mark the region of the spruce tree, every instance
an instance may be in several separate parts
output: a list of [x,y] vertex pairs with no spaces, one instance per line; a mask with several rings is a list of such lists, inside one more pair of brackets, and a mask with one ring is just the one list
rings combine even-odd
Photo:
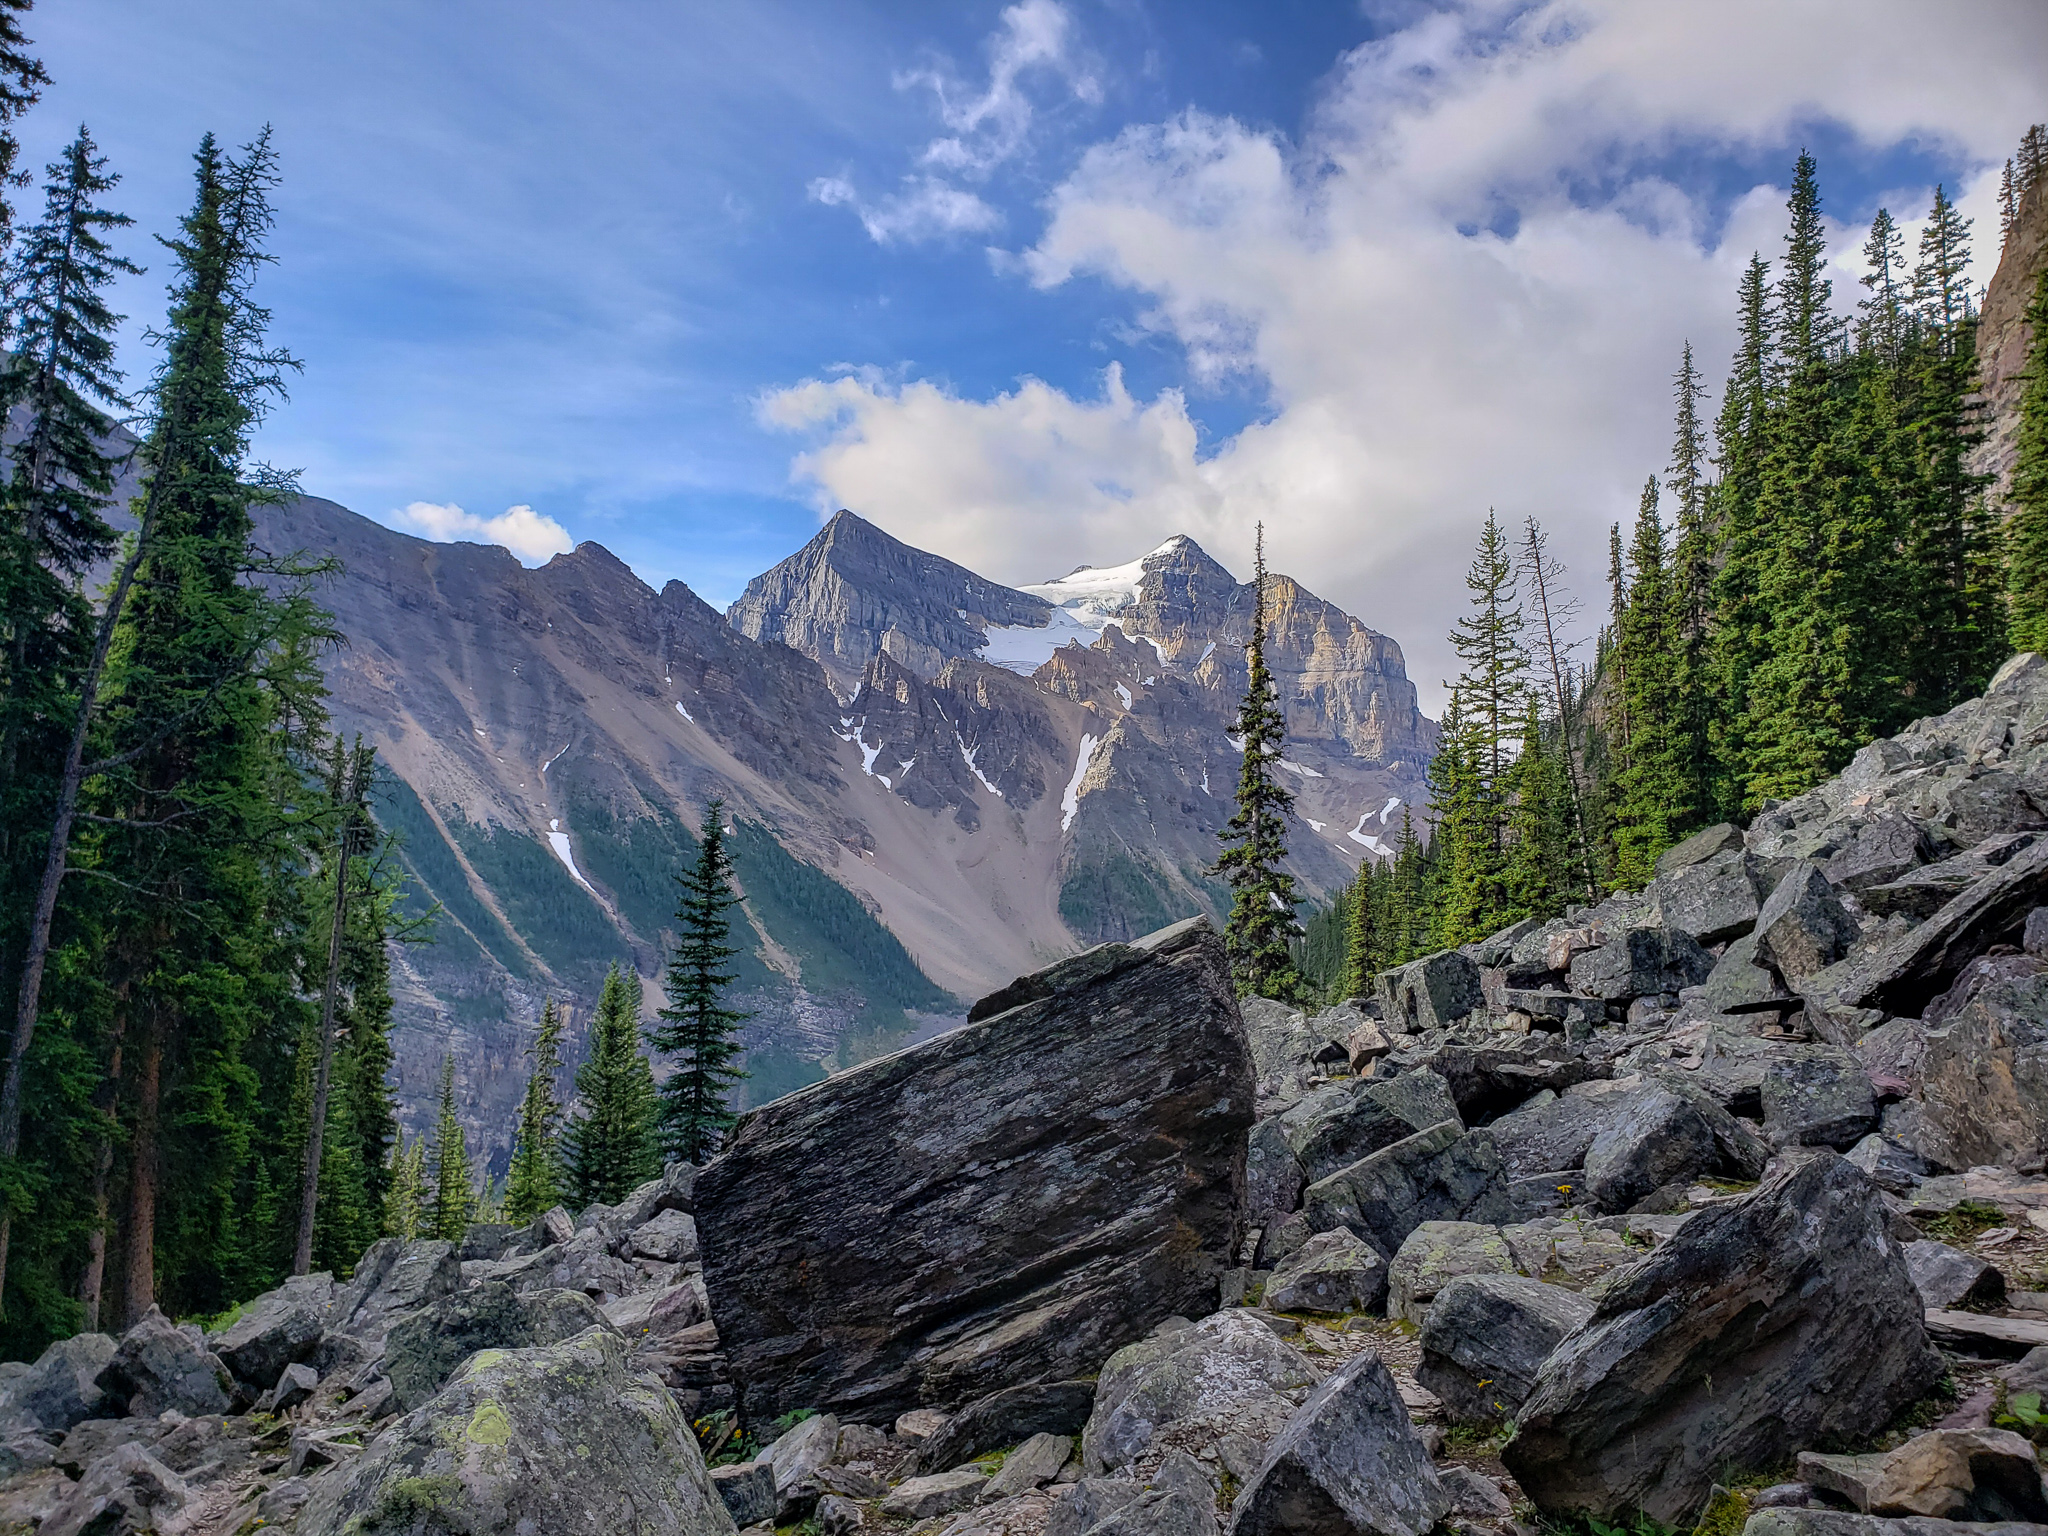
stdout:
[[433,1143],[428,1155],[424,1223],[431,1237],[460,1242],[478,1206],[464,1128],[457,1114],[453,1089],[454,1070],[452,1054],[443,1057]]
[[1233,815],[1219,835],[1227,847],[1210,871],[1224,879],[1234,895],[1224,937],[1239,995],[1294,1000],[1304,989],[1288,945],[1302,931],[1295,915],[1299,902],[1292,876],[1283,867],[1286,856],[1286,819],[1294,799],[1275,779],[1276,766],[1284,752],[1284,719],[1264,654],[1267,619],[1262,522],[1255,547],[1254,601],[1246,652],[1248,683],[1238,714],[1237,733],[1242,739],[1242,762]]
[[1681,787],[1683,811],[1671,820],[1671,830],[1682,837],[1712,817],[1715,793],[1711,735],[1713,690],[1710,639],[1716,542],[1711,516],[1706,431],[1698,411],[1704,392],[1688,341],[1674,383],[1676,402],[1673,451],[1664,486],[1676,499],[1676,524],[1671,566],[1671,604],[1676,646],[1672,684],[1678,711],[1672,725],[1672,767]]
[[410,1242],[424,1236],[428,1228],[428,1186],[425,1156],[426,1142],[424,1137],[416,1136],[408,1143],[402,1139],[392,1148],[388,1187],[383,1209],[383,1235]]
[[[21,20],[33,7],[34,0],[0,0],[0,188],[19,184],[26,178],[15,169],[19,156],[19,141],[11,125],[40,99],[41,88],[51,83],[44,65],[27,53],[32,44],[22,31]],[[0,193],[0,249],[11,239],[13,210]]]
[[589,1056],[574,1078],[580,1107],[563,1132],[561,1146],[570,1192],[579,1206],[616,1203],[641,1183],[659,1174],[659,1156],[655,1138],[658,1097],[647,1058],[639,1049],[640,978],[614,963],[606,976],[592,1025]]
[[1594,877],[1586,794],[1574,747],[1579,738],[1579,701],[1571,653],[1578,643],[1565,638],[1579,613],[1579,603],[1565,588],[1566,567],[1550,553],[1547,535],[1533,516],[1526,519],[1517,575],[1526,582],[1532,600],[1536,661],[1547,685],[1547,702],[1561,745],[1554,757],[1566,800],[1561,810],[1565,822],[1571,891],[1587,903],[1598,899],[1598,883]]
[[2010,642],[2017,650],[2048,653],[2048,268],[2039,275],[2026,316],[2031,338],[2023,381],[2015,462],[2009,494],[2012,513],[2007,529],[2009,629]]
[[1569,749],[1561,729],[1542,720],[1538,695],[1533,689],[1527,697],[1521,752],[1511,772],[1510,846],[1505,877],[1510,904],[1525,916],[1548,919],[1562,914],[1578,886],[1570,807],[1573,799],[1564,765]]
[[662,1086],[661,1139],[665,1155],[689,1163],[703,1163],[716,1151],[735,1117],[726,1103],[730,1089],[747,1075],[735,1062],[742,1050],[738,1027],[750,1014],[723,1006],[723,999],[736,974],[725,968],[739,950],[730,943],[730,911],[740,903],[732,888],[732,866],[723,844],[723,802],[711,799],[699,835],[699,859],[678,880],[681,892],[676,918],[679,936],[665,974],[666,1003],[657,1016],[663,1021],[647,1038],[655,1048],[677,1056],[675,1069]]
[[561,1203],[562,1195],[558,1140],[562,1109],[556,1092],[560,1062],[559,1043],[562,1030],[561,1014],[553,998],[545,1000],[536,1038],[527,1053],[534,1064],[521,1104],[505,1194],[505,1219],[523,1225]]
[[1903,237],[1886,208],[1879,207],[1863,250],[1867,270],[1858,282],[1871,291],[1859,304],[1859,344],[1882,358],[1889,365],[1897,364],[1911,325],[1911,294],[1907,287]]
[[1380,888],[1384,878],[1377,862],[1369,856],[1362,866],[1356,880],[1345,895],[1345,957],[1338,988],[1339,1000],[1373,995],[1375,975],[1384,967],[1384,938],[1380,926],[1385,904]]

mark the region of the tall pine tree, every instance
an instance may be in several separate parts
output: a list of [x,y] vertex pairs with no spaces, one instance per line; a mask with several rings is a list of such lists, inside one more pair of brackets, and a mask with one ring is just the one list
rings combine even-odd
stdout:
[[2007,531],[2009,628],[2011,643],[2018,649],[2048,654],[2048,268],[2038,277],[2027,315],[2031,338],[2023,380],[2015,464],[2008,496],[2013,510]]
[[1230,886],[1234,897],[1224,936],[1239,994],[1293,1000],[1304,987],[1290,952],[1290,941],[1301,934],[1296,912],[1299,902],[1292,875],[1286,871],[1286,819],[1294,799],[1274,778],[1284,745],[1284,718],[1265,659],[1266,579],[1261,522],[1255,547],[1254,601],[1246,650],[1248,681],[1236,724],[1243,756],[1233,815],[1219,835],[1227,846],[1212,869]]
[[476,1212],[477,1200],[465,1131],[457,1112],[454,1094],[454,1067],[452,1054],[445,1056],[441,1074],[433,1142],[427,1157],[427,1181],[423,1194],[425,1228],[432,1237],[459,1243]]
[[533,1064],[519,1112],[504,1201],[505,1220],[524,1225],[562,1202],[562,1184],[558,1144],[562,1107],[558,1099],[557,1080],[561,1062],[559,1047],[562,1025],[560,1012],[553,998],[545,1000],[536,1037],[528,1052]]
[[735,1062],[742,1050],[737,1027],[750,1015],[724,1006],[723,997],[736,975],[725,967],[739,950],[730,943],[730,911],[740,902],[732,887],[732,866],[723,844],[723,803],[715,798],[709,803],[700,833],[698,860],[679,878],[678,939],[664,978],[666,1001],[658,1016],[662,1023],[648,1035],[652,1045],[677,1057],[675,1069],[662,1086],[661,1141],[666,1155],[690,1163],[703,1163],[717,1150],[734,1117],[727,1104],[728,1091],[747,1075]]
[[640,1050],[639,1016],[642,996],[639,977],[615,963],[607,973],[592,1024],[589,1056],[574,1077],[580,1108],[563,1133],[561,1145],[570,1192],[579,1206],[616,1203],[638,1185],[659,1173],[656,1127],[658,1097],[647,1058]]

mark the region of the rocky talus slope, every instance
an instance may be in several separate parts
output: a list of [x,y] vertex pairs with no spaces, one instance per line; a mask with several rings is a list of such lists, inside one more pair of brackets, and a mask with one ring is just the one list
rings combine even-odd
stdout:
[[1280,1536],[1280,1532],[1524,1536],[1536,1520],[1578,1515],[1755,1536],[2047,1536],[2048,1325],[2048,659],[2010,662],[1984,698],[1869,748],[1834,782],[1670,850],[1650,888],[1389,971],[1371,996],[1314,1014],[1229,994],[1219,939],[1200,918],[1025,975],[976,1004],[970,1025],[755,1110],[708,1166],[676,1166],[617,1205],[368,1251],[351,1276],[295,1279],[209,1332],[150,1314],[119,1337],[83,1335],[0,1371],[0,1532],[414,1533],[817,1531],[822,1536]]

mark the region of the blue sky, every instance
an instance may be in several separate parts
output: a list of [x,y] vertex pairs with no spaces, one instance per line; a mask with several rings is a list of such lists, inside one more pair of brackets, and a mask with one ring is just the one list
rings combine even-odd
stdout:
[[28,24],[56,81],[22,131],[38,167],[84,119],[127,180],[114,201],[139,219],[134,255],[156,269],[124,294],[135,332],[161,308],[162,264],[141,233],[169,229],[189,193],[189,151],[205,129],[237,142],[271,122],[285,170],[267,302],[306,370],[260,444],[315,491],[395,525],[443,532],[529,506],[497,532],[537,558],[557,526],[722,604],[841,505],[1004,581],[1122,560],[1183,530],[1240,568],[1260,517],[1279,564],[1403,643],[1428,698],[1449,665],[1442,642],[1478,518],[1540,516],[1584,575],[1665,448],[1665,379],[1685,338],[1716,376],[1727,349],[1734,269],[1776,243],[1790,157],[1812,144],[1845,251],[1838,289],[1853,298],[1853,248],[1878,201],[1916,218],[1938,178],[1979,217],[1980,282],[1996,257],[1991,170],[2048,104],[2048,6],[2015,3],[1632,6],[1617,0],[1455,6],[1027,0],[1020,4],[595,4],[45,0]]

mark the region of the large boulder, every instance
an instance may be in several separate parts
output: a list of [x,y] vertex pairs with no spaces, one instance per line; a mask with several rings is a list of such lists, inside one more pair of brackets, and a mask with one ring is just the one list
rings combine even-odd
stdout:
[[371,1343],[381,1340],[397,1317],[455,1291],[462,1281],[461,1262],[457,1246],[444,1240],[420,1240],[408,1243],[396,1238],[384,1238],[366,1251],[349,1283],[336,1293],[329,1316],[329,1329],[334,1332],[352,1335]]
[[352,1462],[321,1477],[295,1528],[299,1536],[339,1536],[360,1531],[462,1531],[477,1536],[525,1536],[528,1532],[629,1531],[657,1536],[733,1536],[736,1526],[709,1478],[689,1423],[667,1390],[631,1373],[622,1341],[606,1329],[592,1329],[554,1346],[477,1353],[436,1397],[390,1425]]
[[142,1446],[133,1442],[117,1446],[109,1455],[93,1463],[36,1530],[49,1536],[96,1536],[117,1531],[142,1531],[176,1529],[179,1514],[191,1503],[193,1491],[186,1480]]
[[1495,1030],[1482,1024],[1451,1032],[1436,1032],[1417,1041],[1408,1041],[1376,1066],[1376,1076],[1390,1079],[1427,1069],[1444,1079],[1459,1115],[1467,1125],[1482,1124],[1517,1107],[1544,1088],[1559,1093],[1578,1083],[1605,1075],[1607,1068],[1553,1033],[1514,1034]]
[[1860,927],[1836,895],[1819,865],[1802,860],[1782,877],[1760,911],[1755,926],[1758,958],[1776,969],[1788,983],[1797,984],[1839,960],[1860,935]]
[[694,1194],[705,1277],[720,1335],[751,1420],[809,1406],[883,1420],[918,1405],[952,1408],[1003,1386],[1080,1378],[1166,1317],[1210,1312],[1234,1257],[1253,1089],[1251,1064],[1222,942],[1199,918],[1131,943],[1102,945],[1015,984],[977,1008],[983,1021],[830,1078],[745,1116],[723,1155],[699,1173]]
[[1348,1229],[1390,1262],[1410,1233],[1427,1220],[1462,1220],[1499,1224],[1512,1215],[1501,1159],[1486,1131],[1464,1132],[1456,1121],[1446,1121],[1386,1148],[1307,1187],[1302,1210],[1313,1231]]
[[1082,1435],[1082,1465],[1091,1476],[1124,1467],[1151,1445],[1158,1431],[1170,1423],[1196,1418],[1224,1423],[1250,1413],[1268,1420],[1269,1430],[1283,1422],[1294,1405],[1280,1394],[1309,1387],[1317,1377],[1304,1358],[1261,1322],[1242,1311],[1225,1310],[1192,1325],[1169,1325],[1153,1336],[1116,1352],[1102,1369],[1091,1413]]
[[1877,1128],[1878,1112],[1869,1072],[1857,1058],[1838,1047],[1818,1045],[1803,1047],[1767,1067],[1759,1093],[1766,1136],[1777,1146],[1824,1146],[1845,1152]]
[[1584,1511],[1611,1521],[1643,1512],[1669,1524],[1691,1519],[1726,1468],[1774,1466],[1790,1447],[1863,1435],[1927,1391],[1944,1367],[1926,1339],[1923,1311],[1881,1193],[1857,1168],[1824,1150],[1783,1158],[1753,1194],[1693,1216],[1667,1244],[1613,1280],[1590,1319],[1545,1362],[1502,1457],[1525,1491],[1545,1511]]
[[392,1400],[397,1412],[406,1413],[426,1402],[469,1356],[483,1349],[520,1349],[557,1343],[594,1326],[610,1331],[612,1327],[588,1297],[575,1291],[552,1291],[520,1296],[502,1281],[486,1281],[441,1299],[394,1325],[385,1344],[384,1365],[392,1387]]
[[1277,1312],[1362,1313],[1376,1307],[1387,1291],[1388,1267],[1371,1248],[1343,1228],[1311,1236],[1301,1249],[1279,1262],[1264,1286],[1263,1306]]
[[1515,1273],[1516,1261],[1499,1227],[1463,1221],[1424,1221],[1403,1241],[1388,1270],[1388,1316],[1392,1319],[1420,1324],[1429,1316],[1432,1300],[1445,1287],[1461,1276],[1479,1274],[1505,1275]]
[[1421,1330],[1417,1381],[1441,1399],[1451,1418],[1469,1424],[1490,1424],[1514,1418],[1531,1390],[1542,1365],[1562,1340],[1591,1318],[1595,1303],[1571,1290],[1522,1275],[1471,1274],[1452,1280],[1437,1293]]
[[1374,1078],[1330,1085],[1307,1096],[1278,1117],[1305,1183],[1321,1179],[1427,1127],[1460,1118],[1447,1081],[1435,1071],[1423,1069],[1385,1080]]
[[1625,1212],[1657,1191],[1712,1173],[1749,1178],[1761,1171],[1768,1151],[1760,1140],[1702,1090],[1664,1076],[1638,1081],[1591,1082],[1502,1118],[1487,1127],[1512,1177],[1538,1188],[1569,1187],[1573,1199],[1612,1213]]
[[1290,1145],[1287,1127],[1281,1115],[1274,1115],[1259,1121],[1250,1133],[1247,1144],[1245,1209],[1256,1222],[1278,1217],[1296,1209],[1304,1181],[1302,1169]]
[[285,1283],[248,1303],[228,1326],[209,1340],[212,1348],[241,1382],[259,1390],[270,1389],[286,1366],[309,1359],[324,1332],[335,1289],[330,1274],[320,1273],[288,1278]]
[[1752,861],[1738,848],[1660,874],[1648,888],[1662,927],[1687,935],[1704,945],[1720,944],[1751,932],[1762,906]]
[[1428,1453],[1415,1431],[1391,1374],[1375,1353],[1363,1352],[1322,1382],[1268,1446],[1263,1462],[1247,1480],[1232,1508],[1230,1536],[1425,1536],[1449,1511],[1450,1505]]
[[1387,1025],[1401,1033],[1413,1033],[1445,1027],[1484,1007],[1484,996],[1479,965],[1457,949],[1428,955],[1376,976],[1375,987]]
[[204,1346],[196,1326],[185,1328],[174,1324],[154,1306],[123,1337],[96,1381],[110,1399],[123,1404],[127,1415],[150,1418],[172,1409],[189,1417],[226,1412],[230,1408],[232,1380],[218,1357]]
[[1578,952],[1570,959],[1569,972],[1573,992],[1619,1004],[1638,997],[1673,994],[1706,981],[1715,961],[1688,932],[1668,926],[1646,925],[1627,929],[1604,944]]
[[1925,1106],[1920,1151],[1931,1160],[1955,1169],[1994,1163],[2038,1171],[2048,1159],[2048,962],[2024,954],[1980,960],[1972,964],[1929,1016],[1940,1021],[1929,1032],[1920,1070]]
[[9,1377],[0,1388],[0,1429],[22,1423],[41,1434],[59,1435],[82,1421],[102,1416],[110,1406],[98,1379],[117,1351],[116,1341],[106,1334],[86,1333],[49,1344],[33,1364]]

